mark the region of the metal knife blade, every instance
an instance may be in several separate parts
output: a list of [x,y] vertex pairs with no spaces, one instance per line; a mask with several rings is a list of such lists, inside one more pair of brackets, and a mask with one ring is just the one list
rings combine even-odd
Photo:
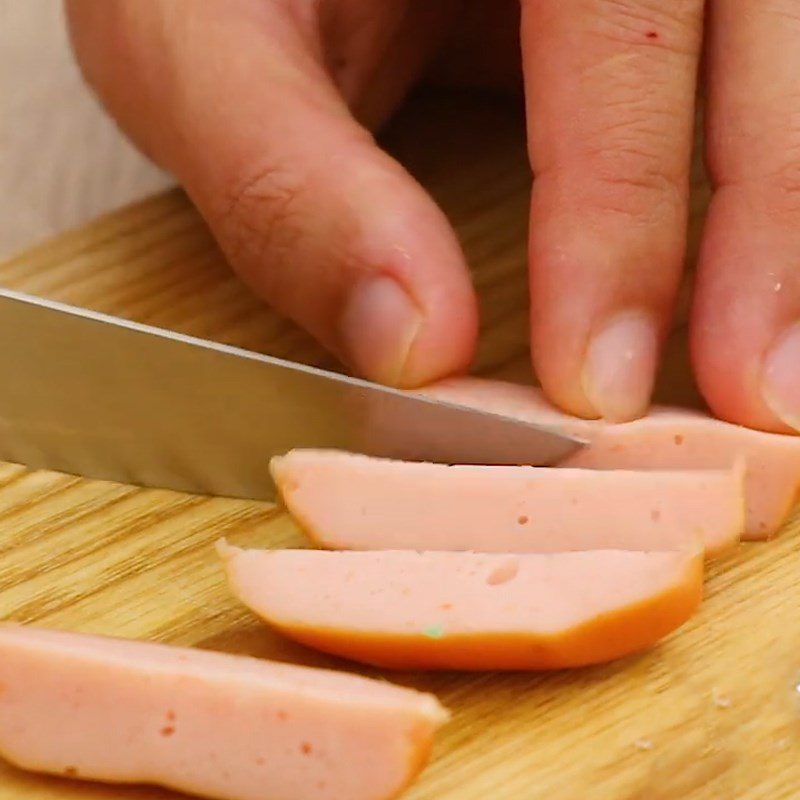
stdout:
[[297,447],[337,448],[379,456],[450,463],[545,465],[562,459],[584,443],[554,430],[425,398],[323,370],[65,305],[0,288],[0,459],[88,477],[203,494],[273,500],[275,491],[267,471],[268,458]]

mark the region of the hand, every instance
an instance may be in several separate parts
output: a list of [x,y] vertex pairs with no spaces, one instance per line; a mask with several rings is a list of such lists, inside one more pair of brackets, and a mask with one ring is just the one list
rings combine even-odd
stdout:
[[[516,0],[159,0],[67,0],[73,39],[84,72],[119,123],[144,150],[179,177],[238,273],[272,305],[298,322],[357,371],[373,379],[402,386],[418,385],[468,367],[477,337],[477,307],[461,252],[445,217],[415,181],[375,144],[370,134],[386,120],[412,84],[425,75],[435,54],[461,78],[514,75],[516,26],[520,23],[531,160],[536,177],[531,208],[532,353],[538,377],[554,402],[581,416],[626,420],[645,412],[678,287],[685,246],[690,149],[703,23],[703,0],[522,0],[520,22]],[[772,430],[800,429],[800,265],[800,95],[793,86],[800,69],[800,15],[780,0],[713,0],[708,24],[706,129],[710,172],[716,187],[702,248],[691,327],[691,343],[697,379],[714,412],[733,421]]]

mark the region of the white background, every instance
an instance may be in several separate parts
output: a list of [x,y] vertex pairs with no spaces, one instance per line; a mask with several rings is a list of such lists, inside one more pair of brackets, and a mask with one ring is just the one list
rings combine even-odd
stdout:
[[70,53],[64,25],[60,0],[0,0],[0,260],[55,233],[171,185],[172,181],[139,155],[114,128],[83,83]]

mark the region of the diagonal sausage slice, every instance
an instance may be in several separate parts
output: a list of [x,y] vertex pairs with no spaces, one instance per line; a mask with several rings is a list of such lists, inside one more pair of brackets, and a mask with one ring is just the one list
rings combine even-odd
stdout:
[[696,537],[702,541],[708,556],[717,555],[736,545],[744,526],[743,465],[731,469],[675,472],[446,465],[396,461],[331,450],[302,449],[272,459],[271,472],[285,504],[316,544],[331,549],[375,550],[379,549],[464,550],[517,553],[609,549],[658,550],[686,548]]
[[609,469],[694,469],[729,468],[743,457],[746,467],[745,492],[747,507],[746,539],[767,539],[776,533],[788,516],[800,489],[800,437],[762,432],[724,422],[697,411],[656,406],[644,419],[616,424],[598,420],[584,420],[562,413],[547,402],[538,389],[511,383],[477,378],[453,378],[427,388],[422,393],[442,400],[479,408],[537,423],[560,425],[565,431],[589,440],[592,444],[564,462],[563,466]]
[[220,800],[380,800],[393,797],[416,776],[428,759],[435,730],[448,716],[433,696],[362,677],[221,653],[3,624],[0,628],[0,753],[11,762],[25,769],[109,782],[156,784]]
[[607,661],[647,648],[687,620],[702,598],[703,558],[701,549],[653,552],[606,550],[545,554],[480,554],[464,552],[265,550],[244,550],[221,543],[218,547],[234,594],[268,623],[295,640],[319,650],[366,663],[398,669],[533,670],[580,666]]

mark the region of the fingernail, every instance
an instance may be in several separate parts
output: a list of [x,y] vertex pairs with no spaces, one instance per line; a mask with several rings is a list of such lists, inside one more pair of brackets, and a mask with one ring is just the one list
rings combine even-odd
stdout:
[[657,337],[655,325],[646,313],[635,311],[619,313],[595,333],[591,340],[587,351],[583,374],[583,387],[585,395],[599,416],[612,422],[623,422],[638,418],[644,414],[648,407],[653,387],[657,362]]
[[391,385],[400,383],[412,345],[422,324],[422,315],[418,307],[395,280],[385,275],[365,277],[353,287],[340,319],[340,338],[345,357],[359,373],[372,380]]
[[765,360],[762,376],[762,394],[768,406],[781,421],[793,429],[800,431],[800,321],[791,326],[776,342],[770,350]]

